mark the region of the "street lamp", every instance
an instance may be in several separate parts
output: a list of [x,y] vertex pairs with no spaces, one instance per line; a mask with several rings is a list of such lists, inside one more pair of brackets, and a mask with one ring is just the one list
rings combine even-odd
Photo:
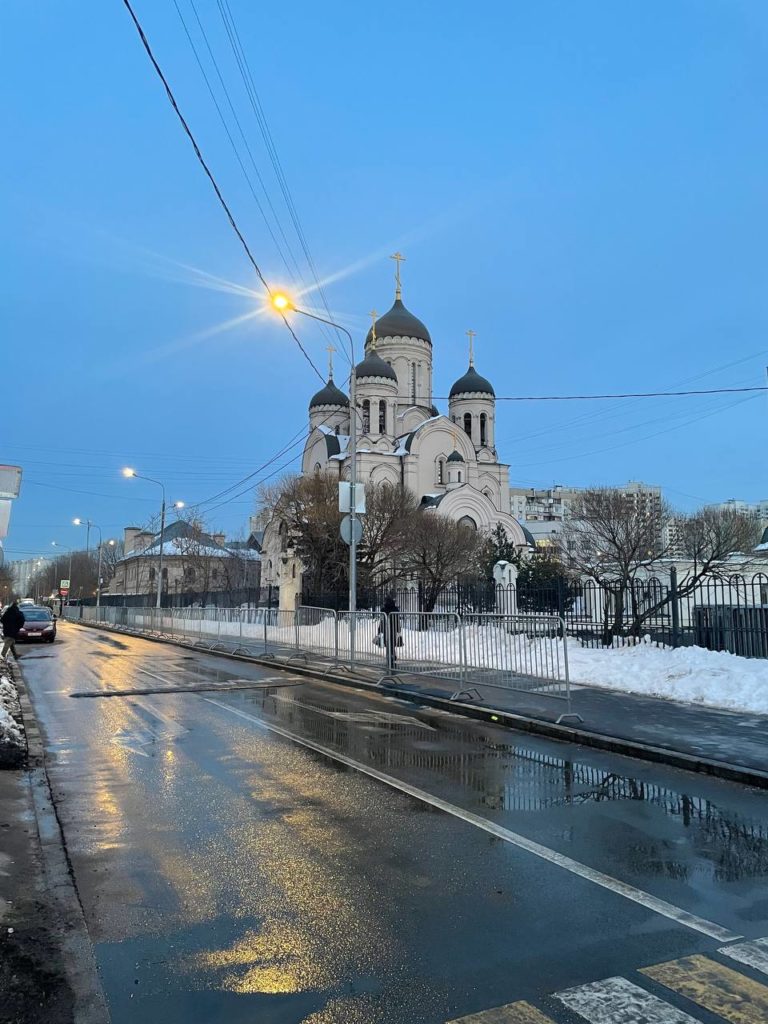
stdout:
[[[162,492],[161,521],[159,540],[159,559],[156,604],[157,609],[161,607],[162,583],[163,551],[166,508],[166,497],[164,484],[160,481],[150,478],[138,473],[130,467],[126,467],[122,471],[123,476],[142,480],[153,483],[160,487]],[[184,502],[178,501],[173,503],[173,508],[180,509],[184,507]]]
[[56,541],[52,541],[51,545],[55,547],[62,548],[63,550],[68,552],[69,558],[68,577],[69,581],[69,585],[66,604],[69,604],[69,592],[71,592],[72,557],[72,548],[60,544]]
[[96,605],[97,610],[100,606],[101,588],[102,545],[102,532],[99,526],[88,519],[75,518],[72,523],[77,526],[86,525],[87,529],[87,553],[88,549],[90,530],[94,529],[98,530],[99,536],[97,574]]
[[357,576],[356,551],[357,545],[355,533],[356,519],[357,450],[358,429],[356,397],[356,375],[354,349],[354,341],[349,331],[341,325],[300,308],[283,292],[271,294],[271,303],[274,309],[285,318],[286,311],[292,311],[319,322],[324,323],[342,332],[348,340],[350,369],[350,436],[348,450],[350,458],[350,513],[349,596],[348,600],[350,615],[350,660],[353,667],[355,658],[355,621]]

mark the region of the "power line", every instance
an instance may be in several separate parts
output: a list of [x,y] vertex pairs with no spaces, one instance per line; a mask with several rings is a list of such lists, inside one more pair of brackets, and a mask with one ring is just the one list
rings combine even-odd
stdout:
[[[495,401],[520,402],[559,401],[577,401],[673,397],[719,394],[757,392],[768,392],[768,386],[755,386],[753,387],[720,388],[701,390],[671,391],[638,393],[604,394],[596,394],[529,396],[495,396]],[[450,396],[433,396],[433,401],[444,400],[450,400]]]
[[[122,1],[132,19],[143,46],[165,90],[167,96],[192,146],[196,156],[208,179],[231,225],[259,279],[271,300],[272,292],[241,231],[209,167],[191,130],[180,109],[169,84],[155,57],[142,27],[129,0]],[[325,379],[316,366],[293,329],[284,313],[280,313],[282,318],[293,339],[319,379],[324,382]]]

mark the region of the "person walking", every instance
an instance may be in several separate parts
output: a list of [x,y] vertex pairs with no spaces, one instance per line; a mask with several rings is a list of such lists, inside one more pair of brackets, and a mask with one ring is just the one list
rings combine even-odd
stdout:
[[0,618],[3,630],[3,643],[1,657],[7,661],[9,653],[13,654],[14,659],[18,660],[15,643],[19,633],[25,621],[25,617],[18,604],[18,599],[14,599],[5,610]]
[[394,671],[397,659],[396,650],[403,645],[399,614],[399,608],[391,594],[385,599],[382,609],[387,615],[386,621],[387,627],[385,631],[383,622],[379,631],[384,633],[384,643],[387,653],[387,667],[389,671]]

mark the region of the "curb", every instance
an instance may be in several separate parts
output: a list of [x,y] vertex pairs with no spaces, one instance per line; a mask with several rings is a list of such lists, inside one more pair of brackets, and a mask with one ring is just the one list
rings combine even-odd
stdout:
[[380,693],[384,692],[395,693],[401,699],[528,733],[685,770],[762,789],[768,789],[768,771],[707,758],[677,750],[564,725],[495,708],[465,703],[416,690],[409,690],[393,686],[383,687],[359,678],[315,670],[270,659],[206,649],[174,638],[163,638],[113,629],[108,626],[69,620],[76,625],[132,636],[153,642],[170,644],[198,652],[250,663],[345,686]]
[[74,1018],[77,1024],[109,1024],[110,1016],[100,981],[92,944],[77,889],[47,771],[43,736],[21,671],[17,668],[14,676],[26,732],[28,772],[44,872],[49,890],[57,906],[62,923],[60,939],[66,974],[75,997]]

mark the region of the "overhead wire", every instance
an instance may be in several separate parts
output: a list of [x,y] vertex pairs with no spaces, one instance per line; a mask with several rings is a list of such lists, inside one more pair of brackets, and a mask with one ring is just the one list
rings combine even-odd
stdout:
[[[228,0],[217,0],[217,5],[248,97],[290,217],[322,303],[329,320],[334,320],[314,262],[306,236],[270,129],[268,120],[264,111],[246,53]],[[335,327],[338,338],[342,335]]]
[[[145,50],[165,90],[168,99],[193,148],[197,159],[204,171],[248,259],[271,300],[272,292],[229,206],[226,201],[214,176],[203,156],[195,137],[181,111],[171,88],[152,50],[142,26],[129,0],[122,0],[133,22]],[[281,318],[301,352],[320,380],[324,382],[324,378],[295,332],[284,313],[280,312]]]

